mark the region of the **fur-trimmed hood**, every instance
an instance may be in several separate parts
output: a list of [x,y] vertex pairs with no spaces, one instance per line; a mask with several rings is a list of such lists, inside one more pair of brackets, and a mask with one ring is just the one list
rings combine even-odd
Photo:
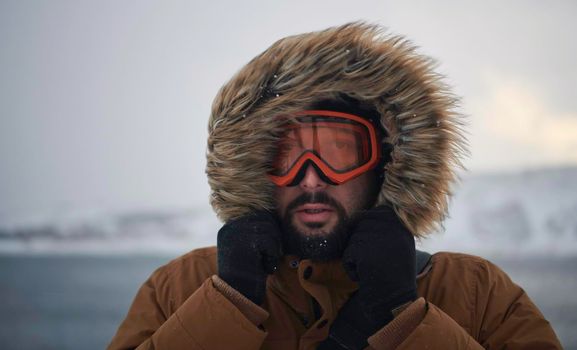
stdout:
[[219,92],[214,101],[210,118],[206,170],[212,191],[211,204],[221,220],[228,221],[256,209],[271,209],[275,207],[273,198],[274,186],[267,177],[272,165],[276,144],[282,129],[278,115],[285,115],[304,109],[321,100],[336,99],[343,94],[367,104],[380,113],[382,125],[389,135],[382,141],[393,145],[392,160],[384,166],[385,179],[379,193],[378,204],[390,204],[414,235],[420,237],[438,229],[446,215],[451,184],[456,180],[455,170],[461,166],[460,159],[466,151],[466,142],[462,134],[462,117],[453,110],[456,101],[434,72],[432,60],[415,53],[415,47],[402,37],[387,35],[377,26],[360,23],[352,23],[322,31],[302,34],[281,39],[242,68]]

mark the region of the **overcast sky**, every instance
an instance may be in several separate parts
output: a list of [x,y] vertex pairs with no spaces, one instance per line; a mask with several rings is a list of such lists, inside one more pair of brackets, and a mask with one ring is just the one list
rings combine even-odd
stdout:
[[577,163],[577,101],[576,97],[577,63],[577,2],[573,1],[337,1],[147,1],[57,1],[0,0],[0,223],[80,211],[207,207],[209,190],[204,172],[207,121],[211,103],[219,87],[250,59],[281,37],[359,20],[378,23],[411,39],[422,52],[439,60],[439,69],[462,98],[461,111],[469,116],[471,155],[465,162],[471,173],[507,171]]

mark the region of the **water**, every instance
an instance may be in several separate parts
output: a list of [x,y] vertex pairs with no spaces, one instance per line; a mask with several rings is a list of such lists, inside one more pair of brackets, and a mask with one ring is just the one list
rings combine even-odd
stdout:
[[[161,256],[148,257],[138,256],[121,257],[93,256],[25,256],[7,255],[0,258],[0,348],[5,350],[16,349],[22,350],[31,349],[83,349],[88,350],[105,348],[125,314],[139,286],[155,268],[168,261],[171,257]],[[499,265],[521,284],[551,322],[566,349],[577,349],[577,337],[574,331],[577,327],[577,298],[574,293],[577,289],[577,258],[498,260]]]
[[5,256],[0,258],[0,277],[2,281],[0,288],[0,349],[104,349],[114,333],[119,323],[123,318],[138,287],[155,268],[169,259],[164,258],[134,257],[127,258],[115,257],[54,256],[48,257],[37,257]]

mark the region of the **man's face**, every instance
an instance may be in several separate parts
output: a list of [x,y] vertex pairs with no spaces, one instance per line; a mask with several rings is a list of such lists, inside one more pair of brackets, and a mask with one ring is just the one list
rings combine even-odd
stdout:
[[285,252],[307,258],[323,261],[336,259],[340,257],[348,239],[352,219],[362,210],[367,209],[373,204],[377,194],[375,173],[371,171],[361,175],[340,185],[329,185],[320,178],[313,166],[308,165],[305,176],[297,186],[287,187],[276,187],[276,195],[277,210],[282,222],[284,234]]

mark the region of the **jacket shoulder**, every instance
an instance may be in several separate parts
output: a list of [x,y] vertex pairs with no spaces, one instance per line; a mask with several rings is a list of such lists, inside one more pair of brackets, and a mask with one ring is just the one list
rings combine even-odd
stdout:
[[440,288],[450,288],[456,292],[458,291],[471,297],[480,297],[495,292],[495,287],[497,286],[510,293],[519,293],[522,289],[514,283],[502,269],[487,259],[477,256],[468,254],[449,252],[440,252],[433,254],[430,262],[430,266],[426,278],[433,284],[435,289]]
[[449,252],[438,252],[433,254],[430,261],[431,268],[431,272],[435,273],[467,273],[461,277],[468,278],[474,278],[481,279],[481,282],[490,282],[488,281],[499,276],[506,276],[506,273],[499,267],[490,261],[482,257],[463,253]]
[[490,263],[490,261],[482,257],[474,255],[464,253],[454,252],[443,251],[432,254],[432,258],[434,261],[438,261],[442,263],[453,261],[460,261],[458,262],[474,265]]
[[210,247],[207,247],[195,249],[172,260],[164,266],[167,275],[169,275],[171,279],[179,280],[183,278],[191,278],[192,280],[201,279],[200,284],[207,278],[217,273],[217,250],[215,245]]
[[216,262],[217,246],[211,246],[209,247],[197,248],[174,259],[165,265],[168,271],[172,272],[181,270],[189,268],[193,266],[197,268],[204,267],[212,270],[212,267],[214,267],[214,273],[216,273]]
[[[159,268],[152,274],[147,283],[150,283],[156,291],[158,298],[171,302],[170,308],[176,308],[180,305],[209,278],[213,275],[217,273],[217,252],[216,247],[212,247],[198,248],[174,259]],[[167,313],[172,314],[172,310]]]

